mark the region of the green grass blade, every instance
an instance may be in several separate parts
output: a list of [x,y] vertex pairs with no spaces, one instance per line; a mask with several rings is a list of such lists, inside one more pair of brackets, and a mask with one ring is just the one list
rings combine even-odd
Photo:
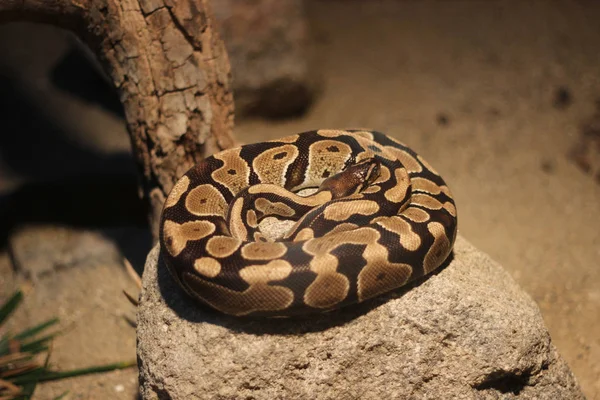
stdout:
[[95,373],[107,372],[110,371],[124,369],[136,366],[137,362],[133,360],[131,361],[121,362],[117,363],[91,367],[66,371],[51,371],[45,370],[41,372],[40,376],[34,376],[32,371],[31,375],[27,373],[27,376],[20,376],[10,381],[18,385],[19,385],[31,382],[34,378],[38,382],[55,380],[79,376]]
[[85,368],[68,371],[48,371],[42,375],[40,381],[45,381],[61,379],[84,375],[111,371],[124,369],[133,367],[137,365],[137,361],[133,360],[134,361],[128,361]]
[[28,338],[36,335],[59,322],[59,318],[53,318],[38,325],[24,331],[14,336],[14,338],[20,340]]
[[20,348],[22,352],[27,352],[38,353],[48,350],[47,343],[53,339],[59,334],[54,333],[53,334],[47,335],[33,341],[26,343],[22,343]]
[[0,339],[0,355],[4,355],[8,354],[9,348],[9,335],[7,334]]
[[61,394],[53,400],[60,400],[64,398],[69,392],[70,391],[65,391],[65,392]]
[[0,327],[8,317],[17,307],[21,303],[23,299],[23,294],[19,289],[4,303],[0,309]]
[[17,375],[9,378],[7,380],[16,385],[21,386],[25,389],[32,384],[34,388],[35,386],[45,371],[43,367],[41,367],[34,369],[22,374]]

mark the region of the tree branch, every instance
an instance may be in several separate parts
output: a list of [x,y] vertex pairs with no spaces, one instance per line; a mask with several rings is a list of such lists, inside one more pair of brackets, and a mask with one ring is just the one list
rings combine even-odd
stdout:
[[70,30],[83,40],[98,57],[119,92],[124,109],[134,154],[142,176],[142,193],[151,206],[150,220],[153,232],[156,236],[162,204],[177,178],[198,161],[215,152],[233,146],[233,101],[230,85],[230,66],[224,46],[215,29],[208,0],[2,0],[0,4],[0,22],[29,21],[46,23]]

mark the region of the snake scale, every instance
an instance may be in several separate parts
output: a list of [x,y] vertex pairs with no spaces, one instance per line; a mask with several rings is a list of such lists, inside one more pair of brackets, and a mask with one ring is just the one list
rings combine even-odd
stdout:
[[[202,303],[224,313],[234,315],[289,316],[335,309],[389,292],[433,271],[449,256],[457,234],[457,217],[454,199],[444,181],[426,161],[409,148],[383,133],[360,130],[316,130],[266,142],[245,145],[223,151],[205,159],[191,169],[177,181],[165,202],[160,225],[160,242],[165,263],[181,287]],[[261,224],[269,218],[292,221],[293,225],[282,237],[268,237],[261,229]],[[305,188],[319,188],[312,195],[296,194]]]

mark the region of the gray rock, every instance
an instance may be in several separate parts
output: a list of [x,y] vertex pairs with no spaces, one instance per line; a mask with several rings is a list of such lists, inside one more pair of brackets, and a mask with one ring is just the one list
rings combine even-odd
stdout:
[[286,117],[300,113],[310,106],[317,84],[311,64],[308,28],[303,7],[304,0],[220,0],[211,3],[231,62],[233,81],[232,81],[236,106],[236,116],[243,114],[253,114],[271,117]]
[[143,277],[144,286],[138,311],[138,351],[141,391],[143,399],[498,399],[584,399],[583,395],[573,375],[553,345],[537,306],[498,264],[459,236],[455,247],[453,260],[437,273],[388,297],[327,314],[301,319],[250,320],[228,317],[197,307],[176,285],[160,259],[158,246],[150,252]]
[[121,263],[121,257],[114,243],[103,238],[101,231],[77,230],[48,225],[19,227],[11,236],[9,240],[11,253],[16,269],[27,278],[36,282],[58,271],[79,268],[83,265],[88,266],[115,263]]
[[130,227],[124,227],[97,229],[81,229],[49,225],[34,224],[21,226],[9,235],[9,250],[14,267],[17,273],[35,283],[62,271],[74,270],[109,265],[122,265],[124,256],[135,265],[141,265],[143,261],[140,256],[147,249],[151,239],[149,233],[140,228]]

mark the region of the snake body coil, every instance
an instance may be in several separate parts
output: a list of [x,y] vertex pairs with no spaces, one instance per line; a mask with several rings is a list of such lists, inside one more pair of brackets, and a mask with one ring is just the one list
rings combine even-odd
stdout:
[[[287,316],[329,310],[365,300],[395,289],[436,269],[449,256],[456,236],[457,219],[454,201],[444,181],[427,162],[409,148],[382,133],[371,131],[318,130],[299,134],[268,142],[246,145],[224,151],[207,158],[192,168],[175,184],[164,205],[160,229],[160,239],[164,261],[182,288],[203,303],[224,313],[235,315]],[[284,237],[273,240],[262,233],[258,225],[267,217],[296,221]],[[320,188],[311,196],[301,196],[294,193],[306,188]]]

